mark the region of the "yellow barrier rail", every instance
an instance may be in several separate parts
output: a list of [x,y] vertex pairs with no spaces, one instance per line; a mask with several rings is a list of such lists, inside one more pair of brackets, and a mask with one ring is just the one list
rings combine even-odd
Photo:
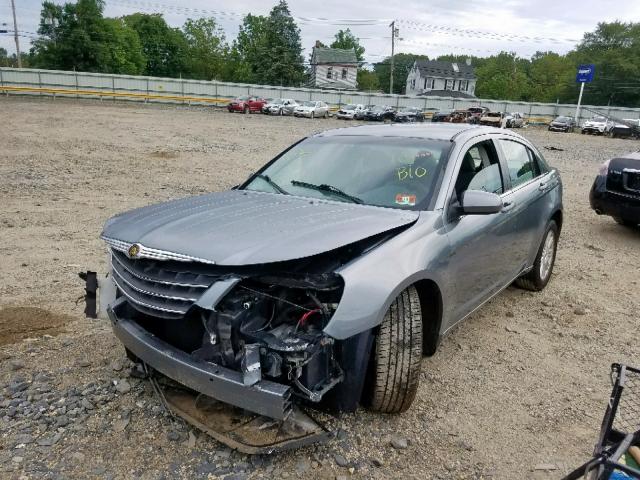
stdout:
[[222,103],[228,103],[229,99],[170,95],[164,95],[145,93],[91,90],[55,88],[30,87],[8,86],[0,86],[0,92],[16,92],[39,93],[67,95],[86,96],[135,98],[149,100],[164,100],[186,102],[198,102],[213,103],[217,104]]

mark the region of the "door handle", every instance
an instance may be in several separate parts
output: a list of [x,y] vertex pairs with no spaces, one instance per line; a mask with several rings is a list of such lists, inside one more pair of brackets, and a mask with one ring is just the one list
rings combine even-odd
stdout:
[[548,182],[544,181],[546,182],[540,182],[538,189],[541,191],[545,191],[547,190]]
[[501,211],[501,212],[505,213],[509,211],[514,207],[514,203],[512,201],[508,201],[503,203],[503,207]]

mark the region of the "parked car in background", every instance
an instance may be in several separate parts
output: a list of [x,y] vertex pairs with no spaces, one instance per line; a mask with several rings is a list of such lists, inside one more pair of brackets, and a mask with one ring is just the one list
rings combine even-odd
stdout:
[[606,117],[600,116],[594,116],[593,118],[587,121],[582,125],[581,132],[583,134],[604,134],[606,130],[609,123]]
[[364,105],[360,104],[348,104],[343,106],[338,110],[336,114],[336,118],[339,119],[351,120],[355,118],[357,114],[365,111]]
[[367,111],[365,115],[365,120],[372,121],[385,121],[389,122],[393,120],[395,113],[394,107],[383,105],[380,106],[375,106]]
[[507,114],[506,114],[505,118],[506,122],[506,128],[520,128],[524,126],[525,120],[524,114],[519,112],[512,112]]
[[242,96],[235,99],[228,104],[227,108],[229,112],[241,112],[247,114],[251,112],[261,112],[264,105],[267,103],[266,100],[260,97],[252,96]]
[[501,127],[502,122],[504,114],[500,112],[486,112],[480,119],[479,123],[482,125],[492,126],[497,127]]
[[558,116],[549,124],[548,129],[550,131],[558,131],[565,132],[569,133],[574,131],[576,124],[575,120],[571,117],[563,116]]
[[477,106],[475,107],[471,107],[467,109],[469,113],[468,123],[475,124],[479,124],[481,117],[490,110],[488,107]]
[[365,120],[366,118],[367,113],[375,107],[375,105],[366,105],[363,110],[359,111],[354,114],[354,119],[359,120]]
[[432,115],[431,120],[433,122],[449,122],[452,114],[453,112],[450,110],[441,110],[436,112]]
[[610,121],[605,130],[605,135],[606,135],[612,138],[627,138],[631,137],[636,138],[640,138],[640,119],[623,119],[623,122],[614,122]]
[[607,215],[613,217],[619,224],[627,226],[637,226],[640,222],[640,152],[634,152],[608,160],[601,166],[591,189],[589,197],[591,207],[598,215]]
[[261,111],[266,114],[277,115],[291,115],[298,104],[294,99],[288,99],[279,98],[277,99],[273,99],[269,102],[264,105]]
[[322,118],[329,118],[329,107],[325,102],[321,101],[306,101],[294,108],[294,116],[298,117],[315,118],[321,117]]
[[472,115],[468,110],[454,110],[449,117],[449,122],[454,123],[470,123],[469,119],[473,116]]
[[394,112],[393,121],[398,123],[415,122],[424,122],[424,115],[422,111],[418,108],[410,106],[405,107],[401,107],[398,111]]
[[[296,142],[235,189],[178,199],[119,214],[106,221],[101,237],[108,247],[111,273],[100,280],[98,295],[116,336],[133,362],[188,388],[177,390],[163,381],[152,380],[155,389],[171,409],[202,428],[198,413],[216,411],[223,403],[279,420],[299,416],[294,407],[318,405],[350,413],[363,403],[375,412],[396,413],[407,411],[414,401],[422,376],[423,355],[434,355],[442,338],[469,315],[511,284],[533,291],[542,291],[551,279],[562,222],[562,185],[558,172],[547,165],[536,146],[514,133],[471,125],[370,125],[325,131]],[[280,425],[263,434],[269,447],[279,438]],[[257,432],[266,428],[264,419],[240,424]],[[224,425],[219,428],[232,440],[234,430]],[[295,433],[305,436],[308,427]]]

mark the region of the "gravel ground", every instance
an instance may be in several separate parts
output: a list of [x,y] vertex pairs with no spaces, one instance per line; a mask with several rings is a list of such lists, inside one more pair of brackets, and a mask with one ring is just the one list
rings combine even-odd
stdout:
[[146,383],[129,377],[124,353],[105,322],[84,320],[78,299],[84,291],[76,272],[89,268],[105,271],[105,248],[98,238],[103,222],[116,212],[172,198],[232,187],[290,143],[311,132],[343,124],[335,120],[312,120],[232,114],[209,109],[37,99],[0,98],[0,114],[6,120],[0,132],[0,360],[0,478],[321,478],[535,478],[557,478],[590,456],[610,390],[608,375],[610,362],[639,363],[638,338],[640,232],[620,227],[607,217],[598,217],[589,209],[587,195],[598,165],[611,156],[639,148],[633,141],[554,133],[532,127],[521,132],[539,146],[555,146],[564,151],[543,151],[549,163],[561,171],[565,186],[565,220],[554,275],[546,291],[534,294],[511,287],[467,320],[445,339],[435,357],[424,359],[422,379],[416,401],[408,413],[395,416],[374,415],[365,410],[331,420],[339,435],[331,443],[273,456],[247,456],[235,453],[203,434],[167,417]]

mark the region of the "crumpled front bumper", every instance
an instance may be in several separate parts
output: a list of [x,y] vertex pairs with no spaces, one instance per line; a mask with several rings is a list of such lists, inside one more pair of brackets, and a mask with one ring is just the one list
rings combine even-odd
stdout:
[[123,313],[126,303],[123,296],[109,306],[108,311],[114,333],[124,346],[143,362],[167,377],[189,388],[220,401],[262,415],[281,420],[286,419],[293,409],[290,387],[263,379],[251,385],[245,385],[242,373],[214,364],[194,359],[187,353],[174,347],[150,333],[133,320],[126,317]]

